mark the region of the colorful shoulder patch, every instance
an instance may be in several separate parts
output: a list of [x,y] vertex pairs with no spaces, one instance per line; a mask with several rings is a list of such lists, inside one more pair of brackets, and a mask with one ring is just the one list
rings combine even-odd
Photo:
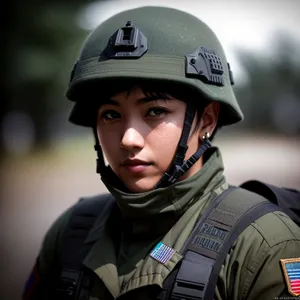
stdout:
[[281,264],[284,272],[285,279],[288,289],[289,293],[294,296],[299,296],[300,294],[300,257],[298,258],[284,259],[280,259]]
[[159,242],[155,247],[150,254],[151,257],[163,264],[164,264],[170,260],[170,259],[176,251],[170,247],[166,245],[161,242]]

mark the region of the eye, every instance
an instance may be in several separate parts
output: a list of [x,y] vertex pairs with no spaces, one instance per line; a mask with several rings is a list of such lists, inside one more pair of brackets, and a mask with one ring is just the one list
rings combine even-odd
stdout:
[[120,118],[120,114],[116,111],[112,110],[106,110],[101,113],[100,118],[105,121],[110,121]]
[[157,107],[152,107],[154,108],[150,108],[147,113],[147,115],[151,117],[155,117],[160,116],[167,113],[167,110],[163,108]]

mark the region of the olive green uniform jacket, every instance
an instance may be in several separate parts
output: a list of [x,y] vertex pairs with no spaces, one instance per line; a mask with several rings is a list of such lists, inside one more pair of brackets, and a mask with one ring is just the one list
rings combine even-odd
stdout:
[[[111,222],[112,230],[97,228],[97,220],[87,239],[95,242],[84,260],[83,264],[94,272],[96,279],[89,300],[122,299],[154,299],[162,286],[164,280],[182,258],[180,251],[196,222],[215,197],[229,187],[223,175],[223,164],[219,150],[215,148],[210,150],[210,154],[201,170],[196,174],[181,182],[176,183],[169,187],[140,194],[127,194],[115,189],[104,180],[105,184],[116,199],[123,217],[122,221]],[[300,231],[298,226],[288,217],[280,211],[266,214],[246,228],[238,238],[228,254],[220,272],[216,288],[216,299],[230,299],[265,300],[288,295],[283,273],[280,264],[280,259],[300,257]],[[64,230],[67,226],[73,208],[71,208],[55,222],[46,235],[38,260],[37,270],[42,281],[54,282],[54,275],[59,269],[59,258],[61,241]],[[161,241],[176,251],[169,261],[163,264],[155,260],[149,255],[153,249]],[[115,232],[117,236],[113,237],[110,232]]]

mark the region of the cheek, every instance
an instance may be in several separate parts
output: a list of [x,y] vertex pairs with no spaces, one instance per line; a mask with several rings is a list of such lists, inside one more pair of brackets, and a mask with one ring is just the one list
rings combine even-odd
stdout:
[[175,154],[181,134],[181,128],[174,124],[170,123],[168,124],[164,124],[152,131],[148,138],[150,147],[153,153],[158,164],[165,168],[170,164]]
[[194,119],[190,133],[190,136],[188,142],[188,148],[185,159],[187,159],[191,157],[198,149],[200,145],[199,137],[200,133],[200,128],[199,128],[194,132],[196,124],[196,119]]
[[197,150],[199,146],[199,139],[197,134],[196,133],[191,137],[190,138],[188,144],[188,150],[187,150],[185,159],[187,159],[191,157]]
[[116,130],[110,130],[103,128],[99,129],[99,127],[97,130],[99,142],[103,151],[104,154],[110,165],[112,163],[117,159],[115,159],[117,155],[116,151],[118,148],[120,144],[120,140],[118,138],[118,134]]

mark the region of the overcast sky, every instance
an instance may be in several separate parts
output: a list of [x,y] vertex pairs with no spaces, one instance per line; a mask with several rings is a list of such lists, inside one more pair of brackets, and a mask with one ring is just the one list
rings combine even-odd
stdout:
[[183,10],[192,14],[199,18],[209,25],[215,32],[223,45],[229,61],[235,74],[243,75],[243,71],[239,65],[233,50],[239,48],[244,48],[252,50],[272,51],[272,38],[274,34],[279,31],[283,31],[293,36],[300,41],[300,0],[254,0],[250,1],[242,0],[180,0],[110,0],[89,5],[80,16],[79,21],[81,27],[88,29],[92,29],[109,17],[121,11],[132,8],[147,5],[156,5],[173,7]]

